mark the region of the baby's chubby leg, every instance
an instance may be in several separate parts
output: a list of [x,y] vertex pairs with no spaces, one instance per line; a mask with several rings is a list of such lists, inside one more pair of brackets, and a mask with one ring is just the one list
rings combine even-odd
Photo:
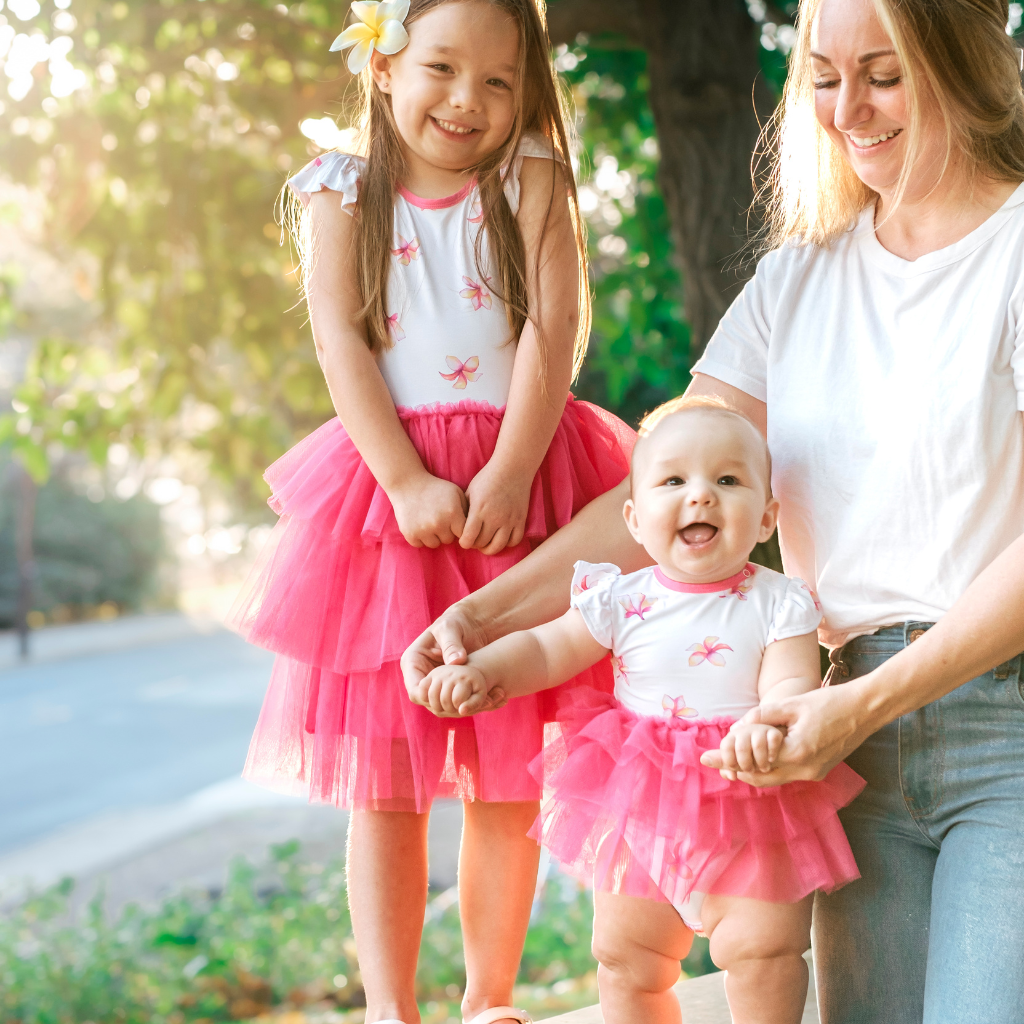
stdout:
[[670,903],[597,891],[595,898],[593,953],[599,962],[598,977],[601,1005],[605,1024],[679,1024],[681,1017],[678,1001],[672,990],[680,975],[680,961],[689,953],[694,933],[684,925],[678,913]]
[[806,999],[808,973],[803,954],[810,946],[810,926],[813,895],[793,904],[773,903],[738,897],[707,895],[701,910],[702,923],[710,939],[710,954],[716,965],[728,972],[725,985],[734,1024],[800,1024]]

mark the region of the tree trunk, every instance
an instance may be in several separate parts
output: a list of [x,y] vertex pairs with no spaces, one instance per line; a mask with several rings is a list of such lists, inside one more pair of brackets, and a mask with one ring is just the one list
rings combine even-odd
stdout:
[[675,249],[683,274],[685,316],[691,327],[691,358],[697,358],[752,268],[738,257],[757,223],[747,217],[752,202],[751,161],[759,136],[758,112],[768,117],[775,102],[759,68],[756,29],[741,0],[646,0],[643,43],[648,55],[650,98],[661,151],[659,182],[671,220]]
[[774,106],[774,98],[759,69],[757,31],[742,0],[553,0],[547,11],[552,42],[570,42],[578,32],[613,32],[647,50],[651,103],[661,151],[659,181],[671,222],[674,246],[683,275],[684,312],[691,329],[691,358],[699,357],[721,317],[751,271],[750,261],[738,258],[757,222],[747,218],[752,199],[751,160],[759,135],[758,116],[766,120]]

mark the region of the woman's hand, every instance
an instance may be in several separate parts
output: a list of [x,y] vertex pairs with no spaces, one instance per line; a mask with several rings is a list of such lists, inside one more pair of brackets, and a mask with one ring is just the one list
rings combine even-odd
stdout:
[[424,472],[386,490],[400,530],[407,543],[415,547],[425,546],[433,549],[453,542],[462,536],[466,523],[467,499],[462,490],[453,483]]
[[468,516],[459,544],[466,549],[475,548],[488,555],[495,555],[507,547],[514,547],[523,541],[533,477],[527,478],[513,474],[499,466],[492,459],[478,472],[469,485],[466,492],[469,504]]
[[[860,685],[861,680],[768,701],[760,704],[760,723],[784,728],[786,734],[772,770],[768,773],[739,771],[736,776],[739,780],[754,786],[772,786],[798,780],[820,781],[874,731],[874,726],[864,719]],[[709,767],[728,770],[721,750],[710,750],[701,755],[701,763]]]
[[[402,655],[401,666],[408,695],[413,703],[429,707],[429,686],[425,685],[426,677],[436,668],[443,665],[461,665],[466,663],[468,654],[485,646],[488,641],[482,626],[471,613],[464,602],[457,602],[444,612]],[[489,691],[489,711],[504,706],[508,700],[500,687]]]

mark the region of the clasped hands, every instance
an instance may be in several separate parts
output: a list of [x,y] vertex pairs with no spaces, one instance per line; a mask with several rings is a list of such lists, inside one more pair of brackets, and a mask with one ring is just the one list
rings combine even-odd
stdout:
[[532,480],[521,479],[488,463],[473,479],[464,491],[455,484],[426,472],[389,489],[388,493],[401,534],[411,546],[435,548],[458,541],[463,549],[475,548],[490,556],[521,543],[524,537]]

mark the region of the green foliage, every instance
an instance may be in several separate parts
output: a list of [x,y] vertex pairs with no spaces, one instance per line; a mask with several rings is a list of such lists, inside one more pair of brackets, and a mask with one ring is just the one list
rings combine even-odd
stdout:
[[[158,508],[141,495],[127,501],[105,498],[95,503],[76,491],[62,474],[51,478],[38,492],[33,540],[36,570],[33,585],[33,609],[49,614],[58,609],[68,617],[74,617],[85,609],[111,602],[123,610],[138,609],[154,588],[158,561],[163,550]],[[17,504],[6,464],[0,459],[0,629],[14,623],[17,595],[15,547],[15,519]]]
[[[362,1006],[363,999],[341,865],[320,866],[300,862],[297,842],[276,847],[269,877],[240,859],[233,865],[225,891],[214,897],[187,894],[173,897],[151,912],[130,905],[113,923],[104,918],[99,895],[76,921],[67,912],[72,883],[65,882],[0,919],[0,1021],[76,1024],[82,1021],[158,1024],[246,1019],[286,1002],[295,1007],[314,1002],[339,1009]],[[537,909],[520,970],[520,982],[549,987],[594,971],[589,949],[592,906],[588,894],[575,886],[547,885]],[[418,978],[420,996],[432,1020],[456,1013],[465,982],[457,904],[427,915]]]
[[559,54],[558,60],[571,87],[579,118],[579,131],[585,154],[580,176],[591,235],[590,253],[594,278],[593,328],[588,357],[577,390],[580,395],[604,406],[634,424],[654,406],[682,392],[689,382],[689,332],[683,316],[681,282],[674,261],[667,210],[656,181],[659,149],[647,95],[646,52],[595,39]]

